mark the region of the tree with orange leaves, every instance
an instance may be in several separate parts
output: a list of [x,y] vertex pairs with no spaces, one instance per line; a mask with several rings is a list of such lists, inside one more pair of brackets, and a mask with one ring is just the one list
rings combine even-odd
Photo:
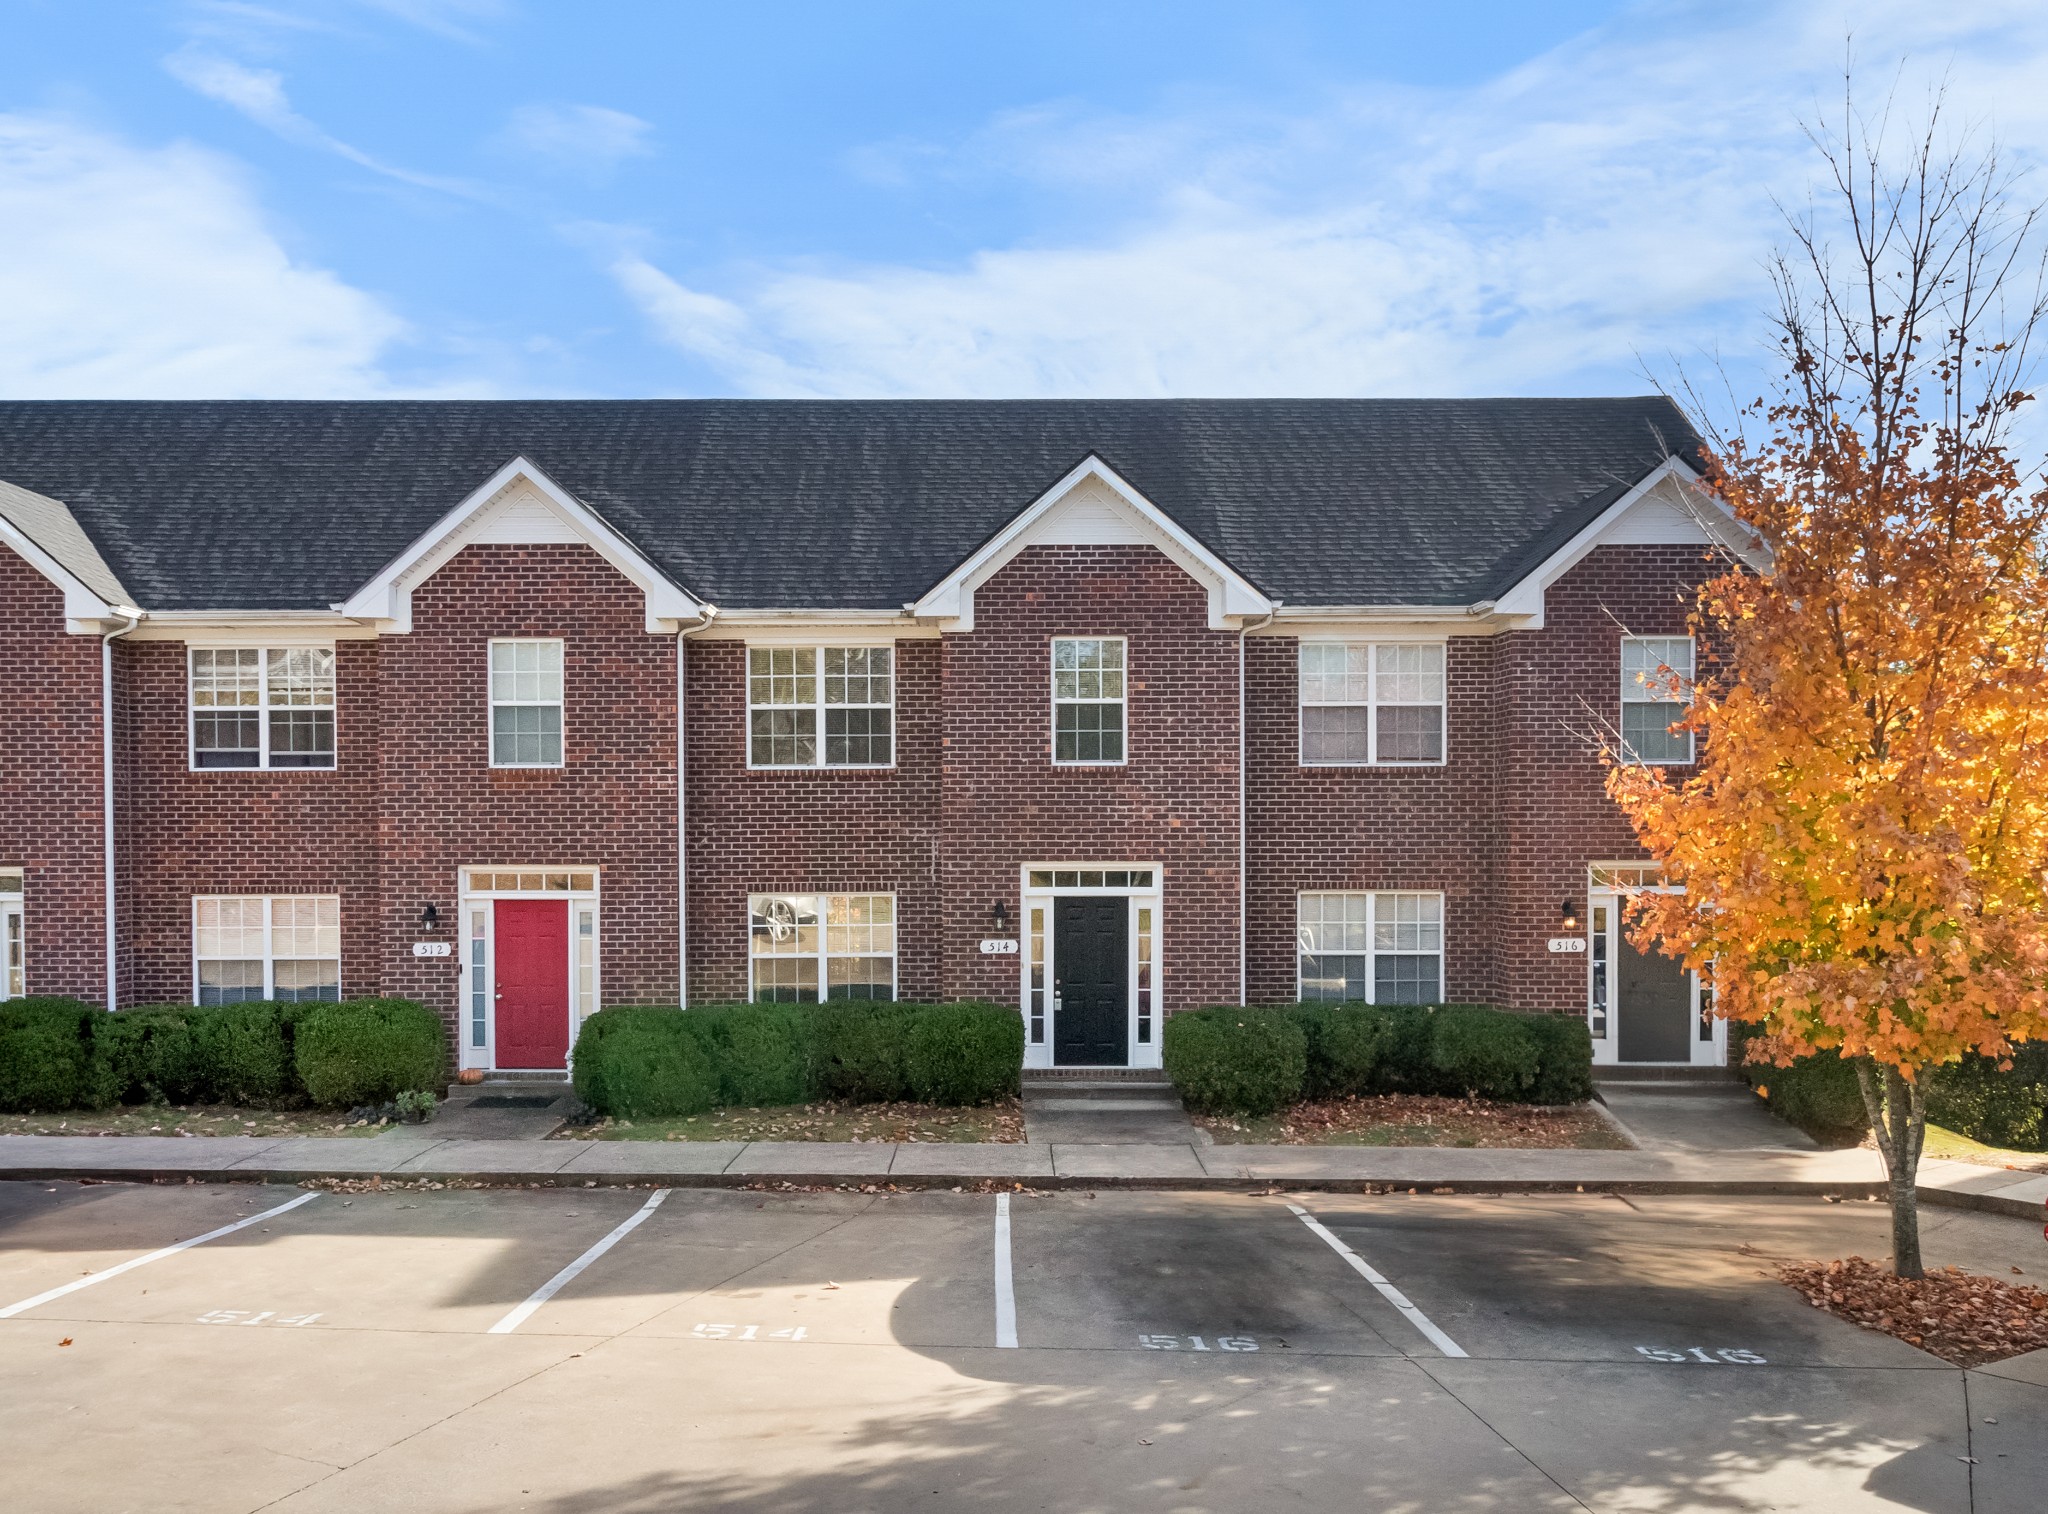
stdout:
[[2048,492],[2015,461],[2014,429],[2043,298],[2035,212],[2017,207],[1995,154],[1940,149],[1938,99],[1914,150],[1896,162],[1884,151],[1884,123],[1864,120],[1848,101],[1839,128],[1811,132],[1832,183],[1819,204],[1790,219],[1792,240],[1773,266],[1782,367],[1776,389],[1715,440],[1706,487],[1758,539],[1760,570],[1734,564],[1700,591],[1693,628],[1713,658],[1681,724],[1697,733],[1701,760],[1685,774],[1609,760],[1608,788],[1677,893],[1642,895],[1631,910],[1632,936],[1713,975],[1716,1013],[1757,1026],[1750,1057],[1777,1063],[1825,1050],[1853,1061],[1890,1186],[1896,1273],[1922,1275],[1915,1188],[1928,1072],[1973,1051],[1996,1057],[2048,1030]]

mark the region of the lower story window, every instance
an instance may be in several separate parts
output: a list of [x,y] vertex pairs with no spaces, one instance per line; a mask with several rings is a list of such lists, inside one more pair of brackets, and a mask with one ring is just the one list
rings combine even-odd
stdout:
[[193,901],[196,1004],[211,1005],[256,1000],[340,1000],[339,896],[317,896],[197,896]]
[[1443,981],[1442,894],[1415,892],[1317,892],[1298,895],[1298,955],[1299,995],[1302,1000],[1386,1004],[1427,1004],[1441,1002]]
[[893,1000],[895,996],[896,927],[893,894],[750,895],[750,991],[754,1001],[815,1002],[822,1000]]
[[24,996],[26,992],[25,973],[25,949],[23,909],[23,873],[17,870],[0,869],[0,1000]]

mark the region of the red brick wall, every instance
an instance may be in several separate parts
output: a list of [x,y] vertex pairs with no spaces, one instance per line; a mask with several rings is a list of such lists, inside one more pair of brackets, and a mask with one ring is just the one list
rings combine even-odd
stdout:
[[[460,960],[412,957],[423,905],[434,902],[441,914],[440,939],[455,939],[461,866],[597,867],[601,869],[600,952],[603,997],[608,1004],[673,1002],[677,981],[675,695],[675,640],[646,632],[643,595],[590,549],[577,545],[475,545],[463,550],[413,592],[413,631],[380,642],[381,766],[379,833],[383,991],[423,1000],[455,1021]],[[488,642],[494,637],[558,637],[564,640],[564,768],[492,769],[489,764]]]
[[768,892],[894,892],[898,926],[898,992],[905,999],[930,999],[941,994],[937,873],[939,844],[940,643],[927,639],[894,642],[896,761],[892,769],[748,770],[747,763],[746,648],[744,642],[694,640],[689,644],[688,803],[691,844],[688,864],[692,1002],[734,1002],[747,997],[748,894]]
[[192,898],[209,894],[336,894],[340,900],[343,993],[374,993],[381,977],[376,846],[380,747],[379,642],[336,642],[336,766],[330,770],[189,770],[188,644],[179,640],[116,643],[122,737],[117,828],[121,836],[122,938],[130,960],[129,1003],[190,1002],[194,994]]
[[100,700],[100,648],[97,638],[66,634],[62,592],[10,549],[0,545],[0,740],[0,866],[24,868],[26,988],[32,994],[66,994],[102,1003],[105,997]]
[[1497,668],[1502,723],[1499,770],[1502,1002],[1520,1008],[1582,1013],[1586,1000],[1586,959],[1547,952],[1546,939],[1561,933],[1560,904],[1569,899],[1585,910],[1588,863],[1642,858],[1625,819],[1605,795],[1597,744],[1599,730],[1619,727],[1620,641],[1624,635],[1684,635],[1695,586],[1720,570],[1698,547],[1629,546],[1598,549],[1548,590],[1544,630],[1511,634],[1502,641]]
[[[1132,546],[1027,548],[975,592],[975,631],[944,638],[943,871],[945,908],[940,985],[946,996],[1017,1001],[1018,960],[978,954],[978,940],[993,933],[990,905],[1001,899],[1017,929],[1020,867],[1029,862],[1153,863],[1163,867],[1162,1006],[1169,1011],[1237,999],[1237,637],[1207,630],[1207,592],[1154,548]],[[1127,765],[1056,768],[1051,761],[1050,638],[1067,635],[1127,637]]]
[[1298,638],[1247,637],[1246,674],[1248,745],[1248,995],[1254,1003],[1291,1002],[1297,995],[1296,896],[1305,891],[1419,890],[1444,893],[1445,992],[1454,1001],[1484,1002],[1495,998],[1500,975],[1495,943],[1497,818],[1495,810],[1495,641],[1485,638],[1452,638],[1447,645],[1447,761],[1442,767],[1305,767],[1299,764]]

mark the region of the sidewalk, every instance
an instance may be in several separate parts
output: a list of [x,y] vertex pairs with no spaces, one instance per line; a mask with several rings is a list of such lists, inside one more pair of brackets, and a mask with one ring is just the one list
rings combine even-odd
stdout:
[[[1715,1151],[1508,1150],[1165,1144],[717,1143],[438,1139],[403,1131],[368,1138],[134,1137],[0,1136],[0,1179],[96,1178],[128,1181],[223,1180],[297,1182],[312,1178],[436,1179],[506,1184],[736,1186],[753,1184],[947,1186],[986,1181],[1045,1189],[1116,1187],[1228,1191],[1278,1186],[1302,1190],[1386,1187],[1424,1191],[1882,1195],[1882,1171],[1874,1151],[1731,1150]],[[1920,1169],[1924,1202],[2039,1219],[2048,1196],[2048,1175],[1931,1160]]]

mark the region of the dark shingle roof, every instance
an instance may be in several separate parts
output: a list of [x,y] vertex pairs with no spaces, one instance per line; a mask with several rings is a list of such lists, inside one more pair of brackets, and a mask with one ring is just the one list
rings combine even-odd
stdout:
[[1692,454],[1700,443],[1678,408],[1662,396],[1611,399],[1128,401],[0,402],[0,479],[67,503],[119,577],[148,609],[323,608],[346,597],[505,463],[522,453],[615,526],[688,590],[724,607],[894,608],[919,596],[1090,452],[1098,454],[1143,494],[1270,595],[1291,604],[1460,604],[1493,597],[1523,572],[1542,543],[1560,543],[1670,453]]

